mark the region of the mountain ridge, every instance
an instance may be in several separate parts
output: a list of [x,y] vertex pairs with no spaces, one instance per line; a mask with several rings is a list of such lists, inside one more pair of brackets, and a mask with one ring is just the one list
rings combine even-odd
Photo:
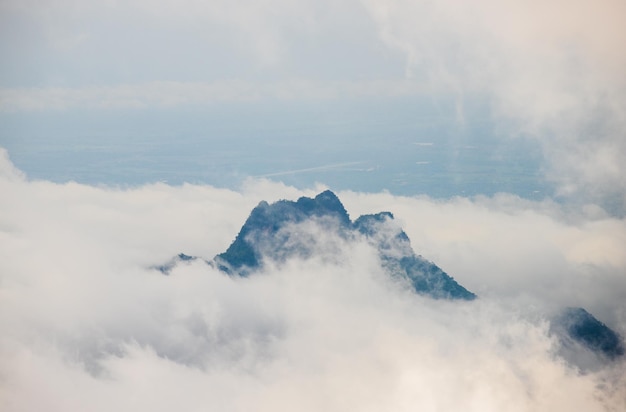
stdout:
[[[353,222],[338,197],[329,189],[312,198],[301,197],[296,201],[280,200],[270,205],[263,200],[252,211],[233,242],[225,252],[217,255],[215,261],[219,268],[227,273],[247,276],[261,268],[265,258],[270,257],[280,261],[293,256],[307,256],[307,245],[297,245],[296,233],[290,233],[285,229],[290,225],[298,224],[308,220],[313,220],[325,230],[336,232],[340,237],[353,239],[361,235],[377,250],[383,267],[391,276],[408,280],[415,292],[435,298],[472,300],[477,296],[462,286],[435,264],[416,254],[411,247],[409,237],[395,222],[392,212],[381,212],[376,214],[362,215]],[[267,243],[275,243],[268,252]],[[287,247],[293,247],[294,251],[289,251]]]
[[[381,266],[390,277],[404,281],[418,294],[436,299],[473,301],[478,296],[464,287],[434,263],[415,253],[411,246],[409,237],[397,223],[392,213],[387,211],[362,215],[353,221],[337,196],[329,189],[312,198],[302,196],[296,201],[280,200],[271,204],[262,200],[251,212],[237,235],[226,251],[215,256],[213,260],[205,262],[231,276],[248,277],[261,270],[267,260],[280,263],[294,257],[309,258],[318,251],[315,246],[320,240],[301,229],[299,225],[311,222],[318,226],[322,231],[332,233],[345,240],[366,240],[378,254]],[[563,309],[550,319],[550,333],[560,341],[566,358],[583,350],[588,350],[604,359],[612,361],[622,357],[625,353],[624,345],[619,335],[580,306]],[[167,275],[178,263],[194,261],[197,257],[180,253],[169,262],[155,268]]]

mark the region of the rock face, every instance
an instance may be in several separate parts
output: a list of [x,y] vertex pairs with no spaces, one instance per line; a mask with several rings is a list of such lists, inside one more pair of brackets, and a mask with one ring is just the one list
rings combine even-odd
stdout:
[[[405,282],[413,288],[417,293],[437,299],[472,300],[477,296],[462,286],[435,264],[416,254],[413,250],[408,237],[389,212],[364,215],[353,221],[336,195],[330,191],[324,191],[314,198],[302,197],[296,201],[281,200],[272,204],[262,201],[254,208],[230,247],[207,263],[232,276],[246,277],[263,268],[265,261],[282,262],[295,257],[304,259],[326,253],[332,254],[336,240],[366,240],[378,254],[381,265],[390,276]],[[561,355],[584,370],[587,364],[595,364],[597,357],[611,361],[621,358],[626,351],[619,335],[582,308],[567,308],[550,320],[551,331],[561,342]],[[166,264],[153,267],[166,275],[177,265],[192,262],[198,258],[180,253]],[[584,359],[589,355],[595,358],[589,362]]]
[[[313,198],[301,197],[297,202],[282,200],[270,205],[264,201],[254,208],[234,241],[225,252],[216,256],[215,260],[219,268],[228,273],[246,276],[261,268],[264,257],[276,260],[284,260],[292,256],[306,256],[311,245],[307,245],[303,238],[297,243],[296,233],[288,230],[291,226],[309,221],[314,221],[327,230],[340,233],[349,230],[351,223],[347,212],[335,194],[330,191],[326,191]],[[316,239],[309,239],[311,244]]]
[[248,276],[262,267],[264,259],[283,261],[294,256],[306,258],[319,249],[316,239],[297,229],[296,225],[313,221],[323,232],[332,232],[345,239],[364,238],[376,248],[383,267],[391,276],[408,280],[416,292],[436,298],[472,300],[477,296],[463,287],[436,265],[415,254],[411,247],[409,237],[395,222],[392,214],[388,212],[362,216],[352,222],[342,204],[333,192],[325,191],[313,198],[302,197],[295,202],[284,200],[271,204],[263,201],[253,210],[234,241],[226,251],[215,258],[215,262],[221,270],[233,275]]
[[435,264],[414,253],[407,235],[395,221],[393,215],[389,212],[382,212],[377,214],[360,216],[353,224],[354,229],[366,237],[377,249],[382,265],[391,276],[398,277],[407,277],[416,292],[436,298],[473,300],[477,296],[459,284],[450,276]]
[[187,255],[183,253],[179,253],[179,254],[166,263],[161,265],[154,266],[154,268],[158,270],[164,274],[168,274],[177,265],[182,262],[189,262],[196,261],[197,257]]
[[566,347],[571,347],[574,342],[583,347],[610,360],[613,360],[624,355],[625,351],[624,347],[619,335],[584,309],[579,307],[572,307],[562,310],[552,321],[552,330],[562,341]]

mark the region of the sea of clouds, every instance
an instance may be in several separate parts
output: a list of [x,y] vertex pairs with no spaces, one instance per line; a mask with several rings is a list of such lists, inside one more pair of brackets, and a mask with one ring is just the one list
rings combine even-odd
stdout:
[[337,193],[353,219],[364,213],[391,210],[411,239],[414,251],[435,262],[481,298],[472,302],[439,301],[418,296],[385,276],[369,244],[332,238],[333,259],[292,260],[247,278],[229,277],[200,261],[179,265],[167,276],[152,268],[181,252],[209,259],[229,246],[253,207],[260,202],[314,195],[323,187],[300,190],[267,180],[249,180],[238,192],[209,186],[152,184],[128,189],[30,180],[14,167],[3,150],[0,163],[0,409],[7,411],[129,410],[310,411],[402,411],[425,410],[508,411],[620,411],[626,406],[626,365],[623,361],[582,371],[559,356],[557,340],[550,335],[546,316],[562,306],[582,306],[626,337],[626,220],[606,215],[597,207],[572,210],[551,202],[533,202],[508,195],[485,198],[434,200],[427,197],[400,197],[385,193]]
[[508,195],[442,200],[377,193],[337,192],[353,220],[361,214],[390,210],[408,234],[416,252],[433,261],[481,298],[473,302],[445,302],[417,296],[385,276],[368,244],[331,239],[334,259],[293,260],[246,279],[228,277],[199,261],[177,266],[168,277],[153,268],[181,252],[209,259],[226,249],[257,202],[312,196],[324,187],[300,190],[267,180],[250,180],[237,191],[197,185],[152,184],[128,189],[31,180],[16,169],[2,149],[0,162],[0,411],[216,410],[221,411],[621,411],[626,410],[626,369],[624,361],[581,370],[559,355],[558,342],[550,334],[546,317],[563,306],[582,306],[626,337],[626,148],[625,3],[621,0],[536,2],[379,0],[311,1],[134,1],[125,2],[9,0],[0,3],[2,70],[0,110],[7,113],[77,109],[131,109],[247,101],[450,95],[455,97],[460,126],[477,96],[487,100],[501,136],[527,136],[539,140],[546,161],[542,172],[567,203],[535,202]]

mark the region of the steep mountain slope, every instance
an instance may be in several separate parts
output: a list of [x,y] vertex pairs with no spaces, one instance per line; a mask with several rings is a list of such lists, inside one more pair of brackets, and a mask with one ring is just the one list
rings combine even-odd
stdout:
[[227,273],[247,276],[262,267],[265,258],[280,262],[295,256],[306,258],[319,249],[317,239],[298,229],[297,225],[311,220],[324,231],[332,232],[345,239],[365,238],[377,251],[383,267],[392,277],[407,279],[416,292],[436,298],[472,300],[477,296],[459,284],[435,264],[415,254],[411,247],[409,237],[395,222],[392,214],[388,212],[361,216],[353,223],[342,204],[333,192],[325,191],[313,198],[302,197],[295,202],[282,200],[271,205],[263,201],[253,210],[234,241],[226,251],[215,258],[218,267]]
[[[624,345],[619,335],[584,309],[579,307],[571,307],[561,310],[551,321],[551,332],[557,336],[561,343],[561,354],[566,358],[578,360],[579,367],[586,368],[587,361],[583,355],[591,353],[605,361],[611,361],[622,357],[625,352]],[[597,365],[597,359],[591,359],[590,365]]]
[[[267,262],[282,264],[290,258],[305,259],[325,254],[332,256],[337,239],[347,242],[354,241],[367,241],[377,255],[381,266],[389,276],[410,286],[416,293],[436,299],[465,300],[474,300],[477,296],[462,286],[435,264],[416,254],[412,249],[409,238],[395,220],[391,212],[364,215],[352,221],[343,205],[334,193],[328,190],[319,194],[314,198],[302,197],[295,201],[281,200],[272,204],[262,201],[252,211],[233,242],[226,250],[207,263],[232,276],[247,277],[262,269]],[[615,360],[622,357],[625,352],[623,343],[619,335],[582,308],[566,308],[550,319],[550,331],[561,343],[560,355],[585,370],[587,355],[607,361]],[[193,261],[198,258],[181,253],[165,264],[154,267],[166,275],[178,264]]]

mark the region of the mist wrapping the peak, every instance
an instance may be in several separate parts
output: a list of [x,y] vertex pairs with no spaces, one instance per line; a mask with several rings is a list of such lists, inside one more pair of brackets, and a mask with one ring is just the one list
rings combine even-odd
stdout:
[[[626,330],[626,286],[623,281],[626,260],[619,246],[623,244],[626,221],[611,217],[583,217],[569,214],[556,204],[526,201],[512,196],[441,201],[423,197],[337,192],[348,214],[353,217],[389,210],[407,234],[416,253],[434,261],[480,298],[473,301],[439,300],[417,294],[385,273],[374,245],[365,239],[350,240],[314,225],[296,225],[301,240],[316,239],[311,254],[265,265],[257,274],[245,278],[229,276],[203,262],[226,250],[258,202],[314,196],[321,189],[301,190],[264,180],[251,180],[238,191],[195,185],[172,186],[156,184],[127,189],[28,180],[3,157],[1,168],[0,233],[0,403],[3,410],[157,410],[213,408],[226,411],[255,410],[536,410],[621,410],[626,400],[623,360],[582,372],[562,357],[545,315],[556,307],[583,306],[624,337]],[[182,252],[203,258],[178,263],[167,277],[153,267]]]

